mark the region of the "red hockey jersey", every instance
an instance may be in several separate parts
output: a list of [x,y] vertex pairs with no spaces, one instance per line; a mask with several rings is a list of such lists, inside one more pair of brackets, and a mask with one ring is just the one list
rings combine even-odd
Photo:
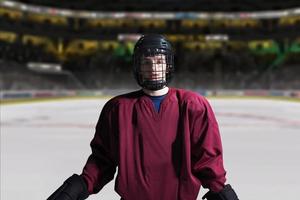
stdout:
[[105,104],[96,127],[95,135],[91,143],[92,153],[88,159],[81,175],[85,180],[90,194],[99,192],[104,185],[113,179],[117,167],[118,170],[115,185],[115,190],[123,200],[196,200],[201,185],[214,191],[220,191],[224,186],[226,173],[223,166],[222,148],[218,125],[213,112],[207,100],[203,97],[193,92],[180,89],[170,88],[168,93],[161,103],[160,112],[156,111],[151,100],[142,90],[114,97]]

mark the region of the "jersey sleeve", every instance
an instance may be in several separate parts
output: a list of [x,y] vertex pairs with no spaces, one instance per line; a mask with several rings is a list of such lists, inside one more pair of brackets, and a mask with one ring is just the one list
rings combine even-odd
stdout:
[[225,176],[226,172],[223,166],[223,159],[222,146],[221,139],[217,122],[213,111],[208,101],[203,97],[199,97],[197,101],[192,103],[190,106],[190,110],[192,114],[191,121],[191,157],[192,171],[195,176],[199,179],[201,183],[204,188],[208,188],[213,191],[219,191],[223,189],[226,180]]
[[117,118],[115,110],[110,104],[106,104],[101,112],[99,119],[96,126],[96,130],[93,138],[90,144],[92,152],[87,161],[84,167],[81,175],[84,179],[87,184],[89,194],[93,194],[98,193],[102,189],[104,185],[111,181],[114,177],[116,169],[116,144],[117,140],[115,136],[116,136],[116,126],[112,125],[117,122]]

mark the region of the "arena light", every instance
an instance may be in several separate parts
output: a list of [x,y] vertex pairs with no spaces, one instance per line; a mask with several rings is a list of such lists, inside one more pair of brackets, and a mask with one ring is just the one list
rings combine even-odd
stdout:
[[300,8],[298,9],[294,9],[294,14],[300,14]]
[[0,4],[1,5],[5,7],[12,7],[12,8],[16,6],[16,3],[12,1],[1,1]]
[[33,71],[48,73],[58,73],[62,72],[62,66],[60,64],[44,63],[32,62],[28,62],[30,63],[27,63],[28,70],[29,69]]
[[141,34],[119,34],[118,36],[118,40],[121,41],[137,41],[141,36]]
[[[106,18],[117,19],[123,18],[136,19],[186,19],[204,19],[208,20],[213,19],[243,19],[247,18],[258,19],[279,18],[281,17],[299,15],[300,13],[300,7],[295,8],[291,9],[285,9],[276,11],[268,10],[264,11],[242,12],[102,12],[84,11],[86,10],[77,11],[68,9],[64,9],[54,8],[43,6],[31,5],[19,2],[11,1],[0,1],[0,6],[5,7],[11,8],[27,12],[39,13],[40,14],[57,15],[67,17],[81,18],[100,19]],[[55,9],[55,12],[52,10]]]
[[206,41],[227,41],[229,40],[229,36],[224,34],[209,34],[211,35],[206,35],[205,38]]

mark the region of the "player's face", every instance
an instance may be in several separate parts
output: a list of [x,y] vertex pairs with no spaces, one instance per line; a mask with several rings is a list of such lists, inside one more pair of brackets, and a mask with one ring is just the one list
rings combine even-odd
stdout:
[[141,73],[143,74],[143,78],[147,80],[155,81],[158,80],[165,80],[166,74],[166,56],[162,54],[158,54],[153,56],[148,56],[142,57],[141,64]]

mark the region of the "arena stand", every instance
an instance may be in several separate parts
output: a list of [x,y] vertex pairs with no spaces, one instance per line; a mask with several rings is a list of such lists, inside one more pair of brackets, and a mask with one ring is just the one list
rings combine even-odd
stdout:
[[[4,2],[0,2],[0,27],[1,91],[49,90],[94,91],[109,91],[137,89],[131,70],[131,57],[134,44],[138,36],[144,33],[161,33],[170,39],[175,48],[175,54],[176,76],[171,86],[186,88],[209,94],[228,94],[235,90],[244,94],[274,94],[268,91],[279,91],[284,96],[297,96],[300,85],[298,76],[299,72],[300,36],[300,17],[295,6],[289,7],[284,7],[289,14],[280,16],[281,11],[269,11],[265,16],[260,12],[257,17],[253,17],[256,13],[251,11],[240,14],[233,12],[218,13],[221,17],[215,17],[214,13],[205,13],[206,18],[201,18],[195,13],[183,13],[175,9],[167,15],[163,12],[152,17],[153,13],[142,13],[138,10],[135,14],[114,10],[117,12],[77,12],[71,9],[68,16],[64,16],[65,10],[50,7],[41,9],[38,5],[31,5],[11,7],[5,7]],[[48,63],[62,65],[62,72],[56,73],[31,71],[27,66],[29,62]]]

